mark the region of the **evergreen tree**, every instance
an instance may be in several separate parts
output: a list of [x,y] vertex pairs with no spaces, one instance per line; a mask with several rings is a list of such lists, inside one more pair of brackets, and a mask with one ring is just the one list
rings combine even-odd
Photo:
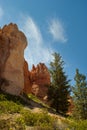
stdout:
[[87,119],[87,85],[86,76],[82,74],[80,74],[78,69],[76,69],[76,72],[74,80],[75,80],[75,88],[74,86],[73,91],[74,97],[73,95],[74,99],[74,105],[75,105],[74,109],[74,113],[73,113],[76,118],[79,119]]
[[51,86],[49,88],[48,95],[48,99],[51,103],[51,107],[55,108],[58,113],[65,115],[68,109],[69,105],[68,99],[70,91],[70,87],[69,82],[71,80],[67,80],[67,75],[66,77],[64,70],[63,72],[64,67],[63,69],[64,61],[63,62],[62,57],[59,55],[61,54],[55,53],[53,54],[53,58],[54,58],[52,62],[50,62],[50,66],[51,82]]

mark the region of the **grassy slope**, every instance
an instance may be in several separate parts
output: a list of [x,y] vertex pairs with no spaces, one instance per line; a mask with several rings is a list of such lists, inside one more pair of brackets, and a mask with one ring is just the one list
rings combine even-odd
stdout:
[[31,95],[29,95],[29,98],[24,96],[23,95],[24,99],[22,98],[6,94],[4,94],[0,93],[0,130],[30,130],[28,129],[32,127],[32,130],[74,130],[86,130],[87,124],[87,120],[85,121],[75,121],[72,119],[62,118],[64,117],[48,112],[48,111],[50,108],[35,97]]

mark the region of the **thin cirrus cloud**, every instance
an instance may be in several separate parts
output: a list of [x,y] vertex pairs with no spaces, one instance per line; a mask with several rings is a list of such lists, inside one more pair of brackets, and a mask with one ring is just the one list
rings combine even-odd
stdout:
[[50,64],[49,63],[51,60],[51,55],[53,52],[52,48],[49,48],[46,44],[43,39],[43,36],[42,35],[39,27],[33,19],[29,16],[27,16],[23,22],[23,24],[22,29],[26,36],[28,41],[28,45],[25,51],[25,58],[28,62],[30,70],[32,66],[32,64],[38,65],[37,64],[40,62],[42,62],[46,64]]
[[38,44],[41,44],[42,42],[42,36],[40,30],[34,21],[31,17],[27,17],[25,20],[24,26],[24,30],[27,36],[31,41],[32,43],[35,42]]
[[2,8],[0,6],[0,19],[1,19],[4,13]]
[[63,25],[61,21],[57,19],[51,19],[49,23],[48,32],[49,30],[49,32],[52,36],[54,40],[59,42],[63,43],[67,42],[68,39],[66,37],[65,30]]

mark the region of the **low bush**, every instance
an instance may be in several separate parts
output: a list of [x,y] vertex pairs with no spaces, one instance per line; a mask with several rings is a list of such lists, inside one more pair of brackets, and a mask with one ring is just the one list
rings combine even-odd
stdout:
[[87,120],[82,120],[78,121],[76,120],[72,120],[74,121],[70,123],[69,126],[70,130],[72,128],[76,130],[87,130]]
[[12,101],[2,101],[4,102],[0,102],[0,113],[19,113],[22,108],[22,106],[17,104]]
[[75,120],[72,118],[68,118],[70,119],[66,119],[62,121],[63,124],[67,124],[67,130],[87,130],[87,120]]
[[[17,96],[5,93],[1,92],[0,93],[0,101],[12,101],[18,104],[26,105],[27,103],[19,96]],[[26,95],[26,97],[27,97],[27,96]]]
[[38,103],[44,103],[42,101],[38,99],[35,95],[31,94],[28,94],[28,98],[29,98]]
[[36,113],[32,113],[31,111],[27,110],[22,110],[21,113],[22,117],[21,117],[23,121],[24,119],[25,124],[28,126],[36,126],[45,127],[49,127],[50,128],[51,127],[52,129],[53,125],[52,125],[54,120],[53,119],[53,118],[49,116],[46,112]]

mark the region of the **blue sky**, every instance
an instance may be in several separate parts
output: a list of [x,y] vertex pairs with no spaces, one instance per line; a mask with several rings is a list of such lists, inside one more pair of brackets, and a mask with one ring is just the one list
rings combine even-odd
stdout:
[[25,51],[25,57],[29,64],[29,68],[31,68],[32,64],[38,64],[39,62],[43,62],[48,66],[50,62],[51,60],[52,62],[52,55],[50,55],[54,52],[59,52],[65,62],[65,67],[64,69],[69,79],[71,79],[73,85],[73,80],[75,73],[76,68],[78,68],[79,69],[81,73],[85,74],[87,77],[87,59],[86,61],[87,55],[87,0],[0,0],[0,27],[2,27],[6,24],[8,24],[11,22],[15,23],[18,25],[19,29],[23,31],[24,32],[26,36],[28,41],[28,45]]

